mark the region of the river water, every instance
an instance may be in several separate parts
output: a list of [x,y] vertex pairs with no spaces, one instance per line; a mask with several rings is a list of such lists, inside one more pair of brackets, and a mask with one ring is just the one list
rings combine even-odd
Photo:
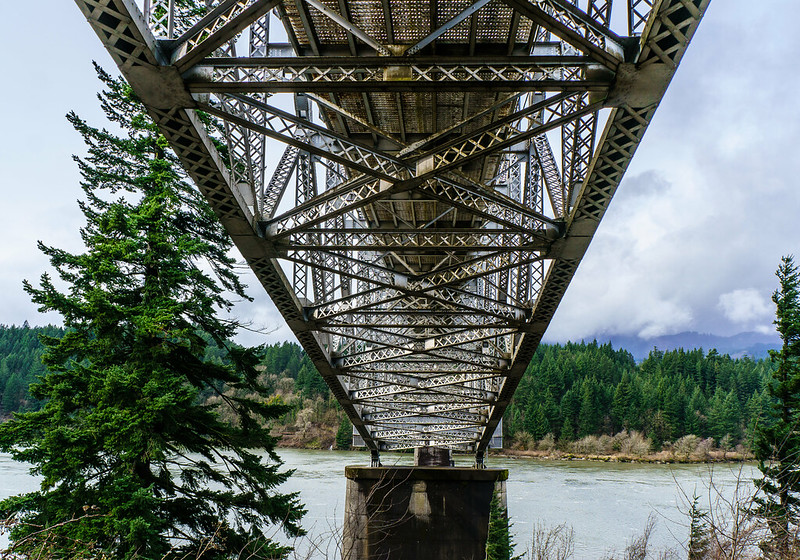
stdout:
[[[657,550],[674,549],[680,559],[686,557],[683,546],[688,536],[687,504],[683,494],[697,493],[707,505],[709,500],[709,481],[713,479],[713,487],[726,498],[733,495],[738,477],[745,482],[755,477],[753,466],[720,465],[667,465],[495,458],[489,457],[488,468],[509,468],[509,479],[507,483],[508,507],[517,553],[524,552],[530,544],[533,529],[536,524],[553,527],[566,522],[575,532],[575,560],[595,560],[623,550],[628,542],[642,533],[649,516],[655,515],[656,525],[650,542]],[[344,465],[369,463],[369,454],[362,452],[348,452],[281,449],[279,453],[288,468],[297,470],[281,491],[298,491],[308,511],[303,524],[310,536],[295,544],[298,558],[338,558],[336,546],[344,506],[345,486]],[[27,473],[27,466],[11,461],[8,455],[0,454],[0,498],[36,489],[39,482]],[[383,465],[408,464],[413,460],[411,455],[383,454]],[[467,466],[470,458],[457,456],[456,465]],[[0,548],[8,544],[0,535]]]

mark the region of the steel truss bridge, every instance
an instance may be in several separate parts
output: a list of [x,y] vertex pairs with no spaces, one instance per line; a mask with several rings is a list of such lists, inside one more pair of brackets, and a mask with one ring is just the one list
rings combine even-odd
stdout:
[[[75,0],[228,232],[348,415],[376,464],[380,451],[435,445],[474,453],[479,465],[505,410],[649,124],[710,0],[599,0]],[[204,125],[202,113],[215,117],[215,127]]]

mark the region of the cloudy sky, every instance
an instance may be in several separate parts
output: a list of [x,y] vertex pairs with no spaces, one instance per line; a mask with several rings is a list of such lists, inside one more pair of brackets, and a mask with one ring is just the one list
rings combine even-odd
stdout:
[[[794,99],[800,91],[800,73],[793,58],[800,50],[800,39],[795,26],[800,10],[797,0],[714,0],[549,330],[547,339],[561,341],[600,334],[637,335],[644,338],[690,330],[720,335],[770,330],[773,310],[769,297],[775,286],[774,271],[782,254],[800,254],[800,106]],[[75,5],[65,0],[41,0],[33,18],[1,18],[3,84],[0,93],[0,188],[2,192],[0,229],[0,324],[59,322],[57,316],[40,316],[20,286],[23,278],[35,280],[49,265],[36,248],[37,239],[72,251],[79,248],[78,174],[70,156],[82,152],[82,144],[63,116],[72,109],[94,124],[103,122],[94,96],[98,86],[91,64],[93,59],[110,70],[113,64]],[[235,314],[270,332],[269,342],[292,337],[252,276],[248,277],[256,302],[238,305]],[[243,342],[263,342],[263,336],[243,335]]]

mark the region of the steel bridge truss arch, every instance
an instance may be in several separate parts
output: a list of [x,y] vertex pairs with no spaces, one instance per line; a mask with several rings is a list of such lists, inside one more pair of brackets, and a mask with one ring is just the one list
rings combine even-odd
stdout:
[[[374,0],[212,0],[192,6],[172,0],[75,0],[163,132],[352,421],[359,441],[376,455],[379,451],[435,444],[484,456],[516,387],[576,270],[710,0],[626,0],[627,21],[611,22],[612,0],[426,0],[422,2]],[[227,144],[226,157],[220,155],[197,110],[217,118],[218,140]],[[270,38],[270,24],[283,26],[283,42]]]

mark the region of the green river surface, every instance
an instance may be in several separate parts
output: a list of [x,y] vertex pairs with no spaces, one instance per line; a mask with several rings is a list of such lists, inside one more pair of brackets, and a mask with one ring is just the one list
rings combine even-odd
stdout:
[[[565,523],[573,528],[575,541],[574,560],[603,558],[613,552],[622,552],[627,544],[642,533],[649,516],[655,516],[656,526],[650,541],[653,551],[673,549],[679,558],[686,558],[684,545],[688,538],[687,499],[683,496],[697,493],[705,505],[718,494],[729,500],[737,490],[736,479],[742,479],[738,492],[748,491],[757,472],[753,465],[725,464],[650,464],[599,462],[579,460],[538,460],[523,458],[498,458],[489,456],[488,468],[508,468],[510,473],[507,484],[508,506],[517,554],[524,552],[530,545],[533,528],[538,523],[550,528]],[[344,465],[369,464],[368,452],[355,452],[279,449],[285,468],[295,469],[295,473],[281,489],[286,492],[298,491],[308,511],[303,522],[310,536],[295,544],[298,558],[338,559],[337,545],[344,505],[345,489]],[[27,466],[13,461],[7,454],[0,454],[0,498],[36,489],[39,481],[29,474]],[[411,454],[382,454],[383,465],[409,464],[414,460]],[[456,456],[457,466],[468,466],[471,458]],[[7,537],[0,534],[0,548],[7,546]],[[274,538],[284,540],[279,531]]]

